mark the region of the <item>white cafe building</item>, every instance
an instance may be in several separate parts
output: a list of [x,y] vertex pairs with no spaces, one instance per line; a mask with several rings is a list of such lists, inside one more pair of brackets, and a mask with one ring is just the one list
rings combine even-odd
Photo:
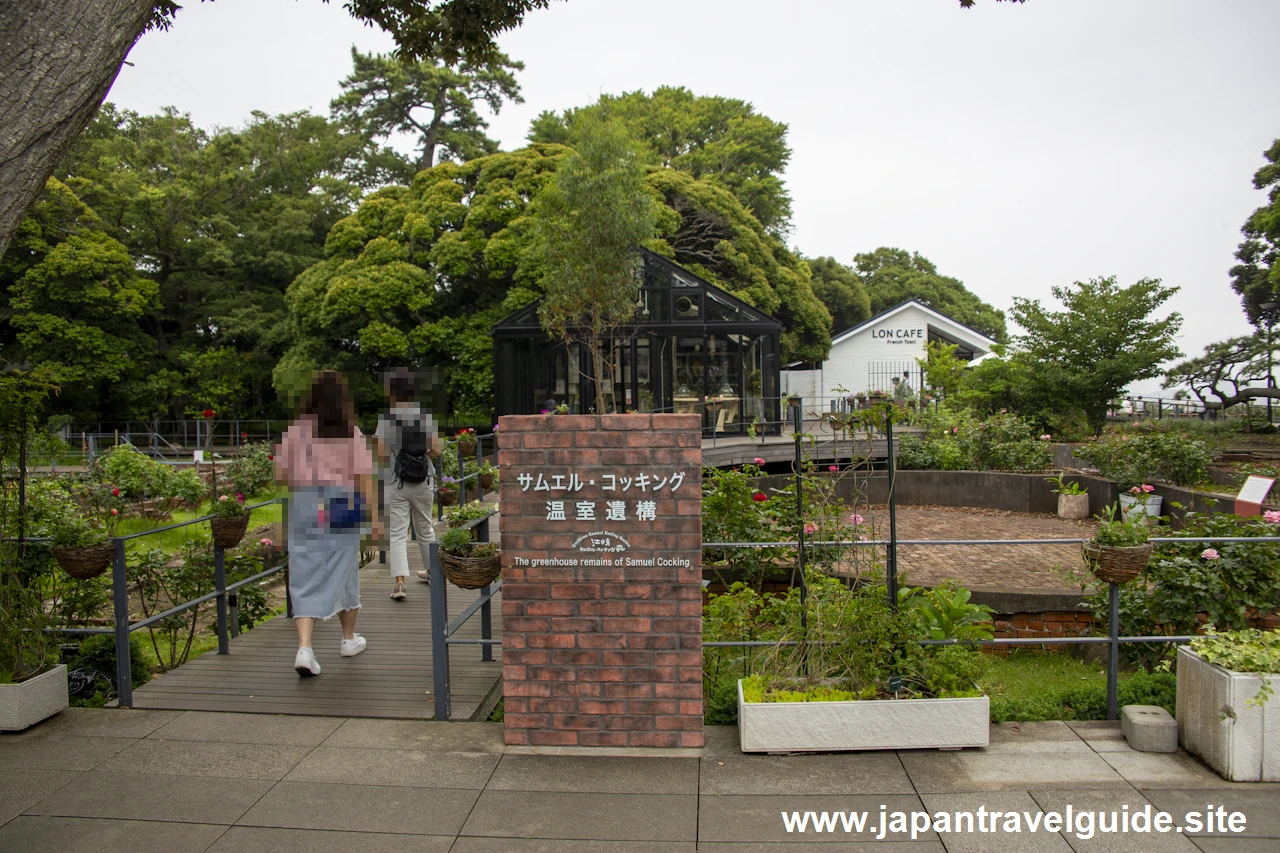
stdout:
[[842,396],[841,387],[851,394],[880,392],[893,395],[895,381],[907,383],[917,395],[922,389],[922,371],[916,360],[925,358],[927,342],[936,341],[956,345],[955,357],[971,361],[990,353],[997,342],[915,299],[902,303],[834,336],[829,357],[819,365],[794,363],[781,371],[782,394],[798,394],[807,400]]

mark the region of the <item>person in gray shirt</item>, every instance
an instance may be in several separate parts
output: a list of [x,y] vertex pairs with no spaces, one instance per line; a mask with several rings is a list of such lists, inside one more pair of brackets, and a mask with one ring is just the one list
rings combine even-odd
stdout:
[[[394,584],[390,597],[394,600],[406,600],[405,582],[409,574],[407,553],[410,526],[416,537],[424,569],[428,566],[429,545],[436,540],[431,515],[435,489],[433,460],[440,455],[441,445],[435,421],[415,402],[417,384],[413,375],[407,370],[393,372],[387,379],[387,394],[391,405],[389,412],[380,416],[376,432],[379,456],[382,463],[388,521],[390,575]],[[426,581],[429,576],[425,570],[417,574]]]

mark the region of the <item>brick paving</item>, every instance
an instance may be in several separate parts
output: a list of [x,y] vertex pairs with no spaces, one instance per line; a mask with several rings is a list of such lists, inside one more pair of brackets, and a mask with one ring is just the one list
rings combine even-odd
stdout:
[[[1081,562],[1079,544],[1060,545],[899,546],[899,570],[909,585],[932,585],[950,579],[973,590],[1015,590],[1021,592],[1079,592],[1079,585],[1063,577],[1062,569],[1077,569]],[[897,532],[899,540],[1081,539],[1092,535],[1095,522],[1067,521],[1048,514],[1019,513],[989,509],[942,507],[898,507]],[[888,511],[883,505],[859,510],[872,527],[871,538],[888,538]]]

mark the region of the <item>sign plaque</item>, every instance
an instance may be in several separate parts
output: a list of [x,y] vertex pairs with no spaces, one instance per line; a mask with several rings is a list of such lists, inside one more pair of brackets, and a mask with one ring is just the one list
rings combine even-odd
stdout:
[[1235,514],[1242,516],[1257,516],[1262,514],[1261,507],[1275,483],[1275,479],[1256,476],[1249,476],[1241,488],[1235,500]]

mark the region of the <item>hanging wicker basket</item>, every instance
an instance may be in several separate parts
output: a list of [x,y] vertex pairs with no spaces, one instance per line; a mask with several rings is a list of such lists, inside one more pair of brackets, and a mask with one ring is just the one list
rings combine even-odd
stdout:
[[473,456],[476,450],[476,441],[472,440],[465,440],[457,442],[457,445],[460,452],[465,456]]
[[458,493],[456,489],[439,489],[437,495],[440,506],[453,506],[458,504]]
[[489,489],[492,488],[494,481],[494,475],[491,473],[481,473],[478,478],[480,486],[485,489]]
[[466,589],[479,589],[495,581],[501,573],[500,554],[478,557],[462,557],[439,550],[439,560],[443,573],[448,581],[456,586]]
[[1128,547],[1100,546],[1092,542],[1087,542],[1081,547],[1086,564],[1097,578],[1107,583],[1126,583],[1137,577],[1146,568],[1154,548],[1151,543]]
[[224,549],[233,548],[241,542],[246,532],[249,520],[249,515],[237,517],[215,517],[209,519],[213,541]]
[[60,568],[72,578],[83,580],[99,576],[110,566],[114,553],[114,544],[110,541],[81,547],[55,547],[51,549],[54,557]]

